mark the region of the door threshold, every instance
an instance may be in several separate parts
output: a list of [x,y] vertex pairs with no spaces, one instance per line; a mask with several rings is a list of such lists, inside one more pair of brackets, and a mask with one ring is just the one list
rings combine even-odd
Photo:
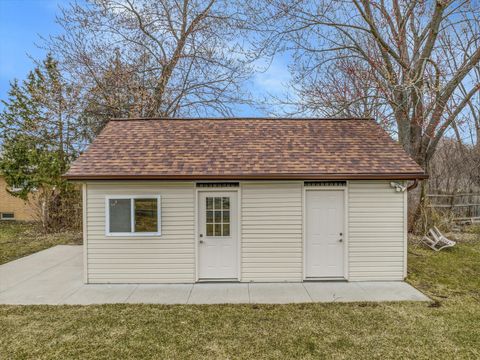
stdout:
[[239,283],[240,281],[236,278],[204,278],[198,280],[197,283]]

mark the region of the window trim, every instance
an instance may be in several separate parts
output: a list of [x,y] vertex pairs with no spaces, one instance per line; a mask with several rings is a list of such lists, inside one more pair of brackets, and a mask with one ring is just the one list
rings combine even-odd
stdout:
[[[109,237],[142,237],[161,236],[161,195],[109,195],[105,197],[105,235]],[[131,202],[131,229],[134,230],[135,222],[135,218],[134,199],[157,199],[157,232],[110,232],[110,208],[109,204],[110,200],[114,200],[116,199],[129,199]]]

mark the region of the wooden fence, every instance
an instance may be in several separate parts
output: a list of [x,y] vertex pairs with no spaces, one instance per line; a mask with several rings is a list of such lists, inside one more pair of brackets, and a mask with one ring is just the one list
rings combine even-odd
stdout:
[[473,223],[480,222],[480,193],[461,193],[457,194],[428,194],[429,206],[440,212],[448,212],[453,213],[455,221]]

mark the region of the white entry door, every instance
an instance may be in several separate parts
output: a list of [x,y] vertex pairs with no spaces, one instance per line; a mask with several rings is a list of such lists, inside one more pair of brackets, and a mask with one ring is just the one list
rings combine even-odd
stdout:
[[305,251],[306,263],[306,278],[344,278],[344,190],[306,190],[306,247]]
[[200,280],[217,279],[238,279],[238,247],[237,228],[238,224],[237,217],[237,192],[199,192],[198,237],[198,268]]

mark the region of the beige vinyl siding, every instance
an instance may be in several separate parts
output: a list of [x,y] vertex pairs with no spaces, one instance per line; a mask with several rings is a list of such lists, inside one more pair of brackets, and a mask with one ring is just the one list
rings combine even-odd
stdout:
[[350,181],[348,188],[349,260],[349,280],[353,281],[370,280],[402,280],[404,276],[405,235],[404,210],[405,203],[403,192],[396,192],[390,186],[390,181]]
[[242,238],[241,257],[242,281],[302,281],[302,182],[244,182],[241,189],[241,234]]
[[[90,283],[191,283],[195,281],[195,187],[193,182],[148,182],[118,181],[114,182],[89,182],[86,186],[86,269],[86,280]],[[303,281],[303,220],[302,181],[256,182],[241,182],[240,199],[241,282]],[[374,280],[402,280],[404,275],[405,247],[405,194],[396,192],[390,186],[389,181],[348,181],[348,200],[348,277],[351,281]],[[161,195],[162,225],[162,236],[109,237],[105,235],[105,197],[115,195],[142,195]]]
[[[87,184],[87,274],[89,283],[170,283],[195,282],[195,254],[194,235],[195,213],[195,189],[193,183],[125,182],[101,183],[91,182]],[[120,195],[143,195],[161,195],[161,236],[138,236],[114,237],[105,235],[105,196]]]

